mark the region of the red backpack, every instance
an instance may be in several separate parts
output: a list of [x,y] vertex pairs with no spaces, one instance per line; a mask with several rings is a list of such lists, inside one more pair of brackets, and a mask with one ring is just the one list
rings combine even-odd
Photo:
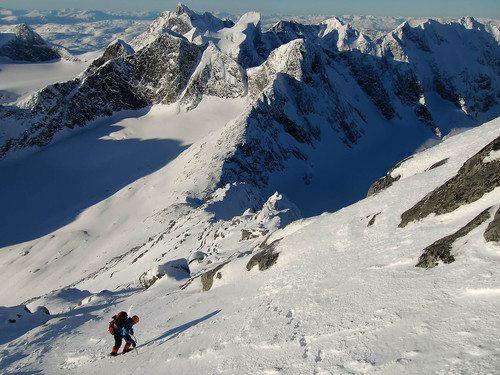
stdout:
[[127,312],[123,311],[112,317],[112,319],[109,323],[109,331],[112,336],[115,332],[115,330],[119,329],[125,326],[127,322],[128,317]]

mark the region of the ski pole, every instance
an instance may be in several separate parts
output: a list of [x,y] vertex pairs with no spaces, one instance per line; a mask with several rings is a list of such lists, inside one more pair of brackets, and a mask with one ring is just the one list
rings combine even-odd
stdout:
[[137,345],[138,341],[135,335],[132,335],[133,339],[134,337],[135,344],[134,348],[136,351],[136,352],[138,356],[138,352]]

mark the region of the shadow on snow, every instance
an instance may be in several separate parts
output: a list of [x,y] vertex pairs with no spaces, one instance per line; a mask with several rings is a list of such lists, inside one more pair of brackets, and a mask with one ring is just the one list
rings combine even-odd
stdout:
[[156,343],[157,344],[161,344],[167,341],[177,337],[179,334],[200,323],[211,318],[219,313],[222,310],[215,310],[215,311],[204,316],[200,318],[184,324],[167,331],[161,335],[144,343],[145,344],[138,345],[138,348],[142,347],[146,347]]
[[[8,246],[32,240],[48,234],[70,223],[85,209],[109,197],[127,185],[162,168],[188,147],[175,140],[165,139],[150,139],[146,140],[134,139],[115,140],[100,139],[122,128],[113,125],[116,121],[116,116],[113,120],[107,119],[82,130],[61,142],[57,142],[22,159],[10,160],[0,165],[0,206],[2,210],[0,217],[0,247]],[[135,112],[135,116],[143,116],[147,110]]]

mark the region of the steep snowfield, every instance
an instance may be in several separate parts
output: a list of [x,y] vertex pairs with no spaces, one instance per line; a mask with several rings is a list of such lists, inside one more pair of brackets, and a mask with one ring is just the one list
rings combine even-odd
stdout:
[[[178,219],[172,223],[161,222],[165,211],[146,218],[146,213],[161,209],[172,199],[164,185],[171,164],[141,178],[83,212],[70,224],[41,239],[2,249],[1,300],[11,306],[55,288],[53,292],[26,304],[32,312],[40,305],[46,306],[51,314],[44,325],[38,326],[44,313],[40,309],[33,316],[19,313],[21,308],[2,309],[1,369],[6,373],[63,373],[69,370],[84,374],[112,372],[141,373],[285,374],[390,373],[494,373],[500,364],[497,340],[500,330],[499,274],[500,248],[497,243],[486,243],[482,236],[487,222],[454,244],[455,263],[427,270],[414,267],[424,247],[460,228],[490,205],[492,214],[499,208],[500,193],[498,188],[481,199],[443,216],[432,216],[400,229],[400,215],[428,193],[454,175],[466,159],[500,135],[499,119],[457,135],[407,161],[392,173],[403,176],[392,187],[335,213],[293,222],[279,231],[275,218],[283,214],[276,195],[264,213],[230,211],[223,201],[231,189],[220,192],[204,203],[177,204]],[[138,350],[113,360],[106,356],[113,343],[106,326],[111,316],[121,309],[142,317],[136,331]],[[203,255],[190,264],[192,279],[166,276],[144,291],[137,278],[156,264],[192,255],[201,242]],[[245,268],[266,237],[259,235],[242,240],[242,231],[256,221],[268,226],[268,245],[277,239],[274,250],[280,253],[277,263],[265,271]],[[210,291],[202,292],[201,272],[222,265]],[[135,128],[130,126],[106,136],[116,139]],[[131,248],[147,238],[148,233],[158,233],[137,249]],[[429,171],[430,166],[448,157],[448,163]],[[88,278],[77,282],[86,270],[95,272]],[[76,281],[69,289],[59,289],[71,280]],[[68,140],[55,144],[52,149],[62,148]],[[105,263],[110,253],[121,256]],[[236,189],[237,201],[241,201],[242,191]],[[203,222],[212,222],[212,228],[203,227]],[[64,147],[75,148],[76,140]]]

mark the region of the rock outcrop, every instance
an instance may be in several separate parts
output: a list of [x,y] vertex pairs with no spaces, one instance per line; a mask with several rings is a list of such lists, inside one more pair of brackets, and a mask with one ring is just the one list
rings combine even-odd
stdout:
[[404,227],[413,221],[419,220],[427,216],[432,213],[438,215],[454,211],[461,206],[475,201],[481,198],[484,194],[493,190],[500,185],[500,158],[498,157],[500,148],[500,136],[493,141],[464,163],[456,175],[441,186],[426,196],[413,207],[402,214],[399,227]]
[[499,208],[496,213],[493,220],[491,221],[486,230],[484,234],[484,238],[489,242],[500,242],[500,208]]
[[392,184],[400,179],[399,175],[394,176],[392,175],[394,170],[395,170],[399,167],[406,161],[410,159],[412,157],[409,157],[399,163],[389,170],[389,172],[383,177],[378,180],[374,183],[372,185],[369,189],[367,193],[367,197],[368,197],[377,193],[384,190],[392,185]]
[[266,240],[260,247],[262,250],[258,252],[254,255],[252,257],[247,264],[246,268],[249,271],[255,266],[257,265],[259,270],[263,271],[268,269],[277,262],[280,253],[275,250],[277,245],[279,244],[280,240],[276,240],[267,245]]
[[451,252],[453,243],[459,238],[466,236],[470,232],[477,227],[490,218],[490,207],[481,213],[465,226],[453,234],[445,237],[435,242],[431,245],[424,249],[423,253],[420,257],[416,267],[429,268],[433,268],[438,265],[438,261],[441,261],[446,264],[454,262],[455,258]]
[[201,275],[202,291],[204,292],[209,291],[212,287],[214,282],[214,278],[219,279],[223,278],[222,277],[221,269],[229,262],[225,262],[217,266],[210,270],[205,272]]
[[[0,56],[4,56],[17,61],[37,62],[54,60],[61,58],[61,55],[57,49],[49,45],[40,35],[35,32],[26,24],[21,24],[16,26],[14,33],[0,35]],[[1,44],[2,40],[7,42]]]
[[159,265],[145,272],[140,276],[139,281],[142,286],[146,289],[150,287],[159,280],[164,277],[168,277],[177,280],[181,280],[190,277],[190,270],[189,265],[187,260],[183,258],[179,259],[173,260],[163,264]]

